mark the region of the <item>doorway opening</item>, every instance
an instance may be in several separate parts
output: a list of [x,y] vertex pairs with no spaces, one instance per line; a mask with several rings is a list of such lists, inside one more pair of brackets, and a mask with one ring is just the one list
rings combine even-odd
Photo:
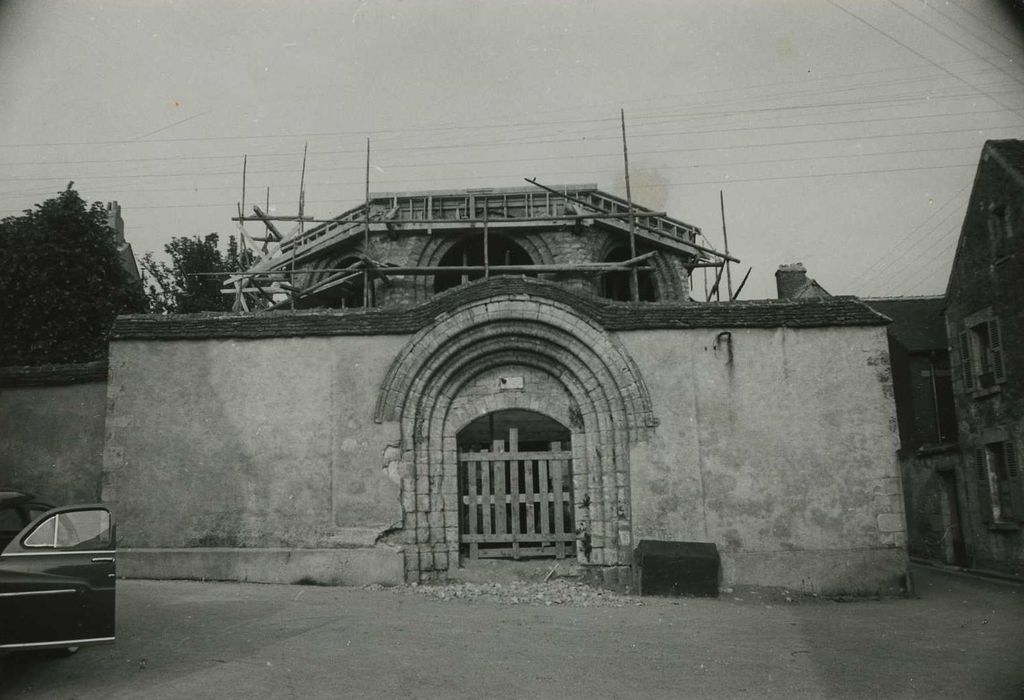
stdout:
[[956,474],[951,470],[938,472],[944,497],[943,509],[945,517],[944,519],[947,524],[943,535],[944,545],[943,557],[945,562],[958,566],[968,566],[968,560],[966,546],[962,531],[958,495]]
[[571,434],[566,427],[542,414],[531,411],[512,409],[488,414],[467,425],[457,436],[460,525],[460,554],[471,559],[486,558],[564,558],[575,554],[574,502],[573,498]]

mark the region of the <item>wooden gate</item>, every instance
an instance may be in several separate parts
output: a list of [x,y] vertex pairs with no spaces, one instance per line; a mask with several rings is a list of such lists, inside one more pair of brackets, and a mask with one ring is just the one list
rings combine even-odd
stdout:
[[471,558],[513,558],[545,556],[561,558],[575,553],[572,487],[572,453],[559,442],[551,442],[549,451],[519,451],[517,428],[509,429],[508,451],[503,440],[494,440],[491,451],[459,451],[460,537]]

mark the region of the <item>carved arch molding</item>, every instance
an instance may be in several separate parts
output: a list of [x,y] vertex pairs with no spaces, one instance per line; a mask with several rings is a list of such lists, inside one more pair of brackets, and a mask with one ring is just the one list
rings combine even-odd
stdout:
[[564,304],[542,297],[506,295],[472,302],[445,313],[413,336],[388,369],[376,406],[375,421],[400,423],[401,443],[391,450],[391,464],[402,476],[403,525],[407,542],[405,564],[407,580],[438,580],[458,564],[459,540],[456,435],[469,421],[498,409],[515,407],[545,412],[545,407],[528,398],[501,393],[478,397],[453,409],[464,388],[482,373],[514,364],[542,372],[559,382],[572,401],[567,413],[571,418],[575,509],[580,563],[608,566],[629,564],[632,549],[629,483],[629,446],[656,425],[647,389],[638,369],[623,347],[597,324]]

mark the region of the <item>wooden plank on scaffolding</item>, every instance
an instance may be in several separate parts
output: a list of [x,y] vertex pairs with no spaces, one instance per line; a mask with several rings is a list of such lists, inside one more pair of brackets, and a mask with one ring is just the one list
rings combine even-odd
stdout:
[[279,241],[283,240],[284,236],[280,231],[273,223],[273,219],[266,214],[259,206],[254,204],[253,209],[256,215],[256,219],[262,222],[274,241]]

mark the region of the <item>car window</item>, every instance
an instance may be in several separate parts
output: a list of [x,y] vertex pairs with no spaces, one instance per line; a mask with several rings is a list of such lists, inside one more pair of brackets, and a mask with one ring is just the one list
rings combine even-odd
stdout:
[[26,547],[53,547],[55,543],[54,539],[57,516],[53,516],[40,524],[25,538],[24,543]]
[[61,513],[51,517],[40,523],[24,541],[26,547],[46,547],[64,549],[87,549],[110,546],[110,516],[106,510],[94,509]]

